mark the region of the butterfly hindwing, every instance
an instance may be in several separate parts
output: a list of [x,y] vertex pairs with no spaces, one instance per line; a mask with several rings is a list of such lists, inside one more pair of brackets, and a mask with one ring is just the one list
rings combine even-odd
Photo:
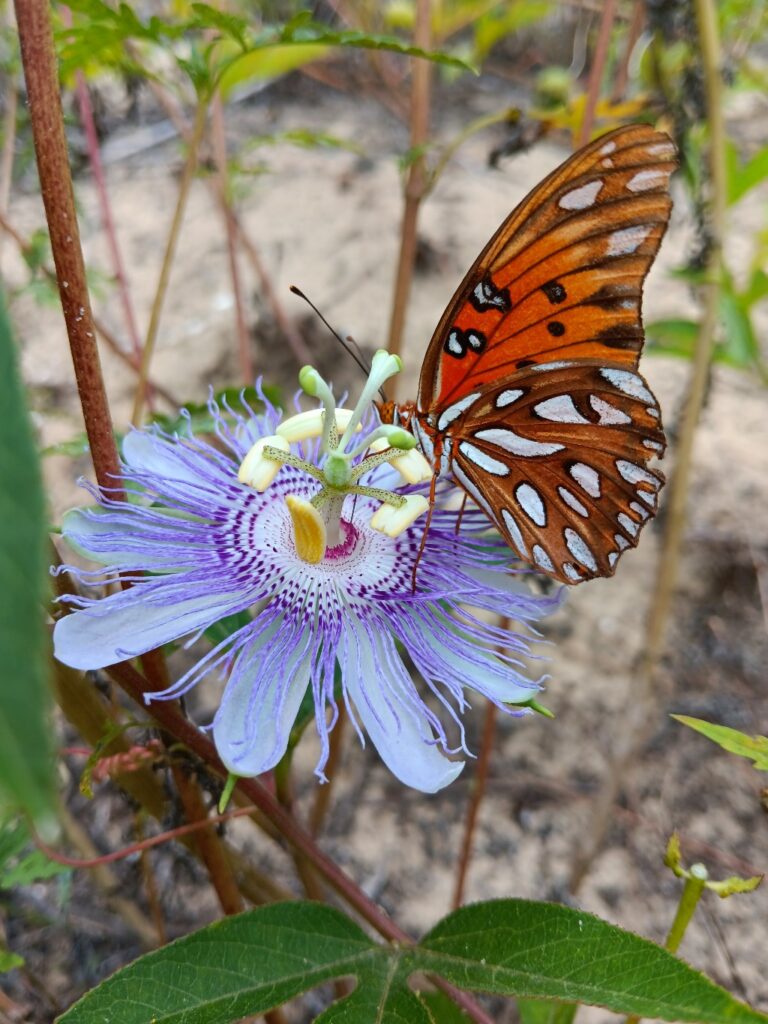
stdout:
[[663,476],[647,467],[647,461],[663,453],[665,443],[656,401],[642,376],[617,364],[607,366],[594,362],[583,365],[576,384],[569,363],[544,365],[510,377],[479,394],[450,424],[443,441],[449,445],[454,478],[486,512],[519,556],[562,582],[574,583],[597,576],[612,575],[621,551],[636,545],[641,527],[654,513]]

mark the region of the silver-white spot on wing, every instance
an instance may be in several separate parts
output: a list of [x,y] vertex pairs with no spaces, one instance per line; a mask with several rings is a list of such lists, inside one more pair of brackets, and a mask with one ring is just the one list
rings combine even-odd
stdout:
[[674,160],[676,155],[674,146],[671,142],[662,142],[649,147],[647,151],[649,155],[655,156],[663,160]]
[[590,395],[590,404],[594,410],[599,416],[599,423],[602,425],[622,425],[632,423],[631,417],[619,409],[595,395]]
[[521,389],[508,389],[500,393],[495,400],[495,406],[500,409],[507,407],[519,399],[525,392]]
[[576,560],[593,572],[597,572],[597,564],[593,553],[581,536],[572,528],[566,527],[564,530],[564,534],[566,545]]
[[527,369],[533,372],[542,373],[554,370],[573,367],[576,364],[572,361],[558,361],[527,367]]
[[453,355],[461,357],[464,353],[464,349],[456,332],[452,331],[449,335],[447,343],[448,351]]
[[437,424],[438,430],[442,432],[453,422],[480,397],[480,393],[474,393],[466,396],[445,409],[439,418]]
[[477,439],[486,441],[514,455],[526,457],[550,455],[566,447],[560,443],[537,442],[519,435],[513,431],[505,428],[490,428],[475,432],[473,436]]
[[555,422],[578,424],[586,424],[590,422],[578,412],[571,396],[567,394],[558,395],[536,404],[533,411],[543,419]]
[[600,374],[623,393],[629,397],[635,398],[652,404],[654,400],[652,393],[648,390],[643,381],[638,375],[626,370],[604,367],[600,369]]
[[615,151],[616,147],[616,142],[612,140],[604,144],[599,150],[599,154],[605,156]]
[[628,516],[622,512],[617,515],[617,520],[630,536],[635,537],[638,531],[638,525]]
[[622,551],[629,547],[630,545],[626,538],[620,534],[614,534],[614,540],[619,550]]
[[642,482],[649,484],[655,489],[658,485],[658,480],[654,475],[640,466],[627,460],[617,459],[616,466],[620,474],[624,480],[631,484],[635,484]]
[[530,485],[526,483],[520,483],[515,490],[515,496],[520,506],[528,517],[537,525],[541,527],[546,526],[546,512],[543,500],[538,492]]
[[658,187],[664,186],[669,175],[669,172],[659,169],[647,169],[638,172],[628,181],[626,187],[633,192],[640,192],[649,190]]
[[645,438],[642,443],[646,447],[654,451],[659,452],[663,451],[663,445],[660,443],[650,439]]
[[580,581],[582,577],[577,568],[571,562],[565,562],[562,566],[563,574],[570,580],[574,582]]
[[502,509],[502,517],[512,539],[520,554],[525,558],[529,557],[528,550],[517,522],[511,513],[506,509]]
[[637,502],[630,502],[629,508],[637,514],[642,520],[646,520],[649,516],[649,511]]
[[566,210],[580,210],[588,208],[593,205],[604,184],[603,179],[597,179],[564,194],[557,203],[559,207]]
[[647,413],[654,418],[658,419],[660,415],[658,408],[654,406],[655,407],[650,407],[646,409]]
[[622,256],[634,253],[645,240],[650,233],[651,225],[636,225],[613,232],[609,237],[606,256]]
[[648,492],[637,489],[636,491],[637,497],[653,508],[656,504],[656,492]]
[[600,480],[598,472],[593,468],[586,464],[579,462],[575,462],[570,468],[569,472],[572,477],[586,493],[595,498],[599,498],[601,494]]
[[510,470],[506,464],[491,457],[479,448],[467,441],[462,441],[459,445],[459,450],[473,463],[485,471],[493,475],[501,477],[509,475]]
[[608,554],[608,562],[610,567],[613,568],[617,561],[619,556],[618,552],[613,551]]
[[587,518],[589,514],[587,509],[570,490],[562,486],[558,486],[558,492],[565,503],[580,515]]
[[541,568],[547,571],[554,572],[554,565],[551,559],[545,550],[539,545],[534,545],[532,550],[534,562]]

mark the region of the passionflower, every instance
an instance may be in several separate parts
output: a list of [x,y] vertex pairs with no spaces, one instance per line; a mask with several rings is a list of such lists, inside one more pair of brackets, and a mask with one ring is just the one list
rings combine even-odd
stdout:
[[[532,596],[524,573],[510,569],[510,550],[490,532],[480,510],[449,507],[450,485],[441,484],[425,538],[429,467],[404,429],[378,423],[371,399],[383,382],[400,368],[399,360],[382,352],[375,355],[370,378],[354,410],[336,408],[330,387],[309,367],[299,376],[304,392],[320,400],[320,406],[285,419],[258,388],[263,410],[257,413],[244,402],[241,411],[209,401],[216,437],[170,435],[156,427],[131,431],[123,441],[122,468],[126,500],[86,484],[99,504],[67,513],[62,532],[70,547],[104,567],[94,572],[66,565],[83,593],[119,576],[133,585],[103,597],[73,596],[61,598],[76,609],[55,623],[55,656],[73,668],[98,669],[183,638],[190,647],[217,621],[238,615],[247,620],[216,645],[203,650],[194,666],[164,691],[145,694],[146,701],[180,698],[208,674],[221,674],[227,683],[211,728],[220,757],[233,775],[254,776],[273,768],[284,756],[301,702],[311,687],[321,748],[316,773],[323,782],[330,735],[342,700],[362,742],[366,733],[391,771],[405,784],[426,792],[441,790],[461,772],[467,750],[462,722],[470,692],[478,693],[512,716],[530,713],[542,680],[529,680],[521,656],[528,653],[535,624],[559,599]],[[490,623],[500,614],[526,633]]]

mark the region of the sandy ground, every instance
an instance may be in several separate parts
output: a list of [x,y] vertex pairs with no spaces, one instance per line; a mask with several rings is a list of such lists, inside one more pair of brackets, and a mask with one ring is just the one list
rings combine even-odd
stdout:
[[[761,605],[757,572],[768,573],[768,405],[764,388],[748,376],[717,368],[697,440],[689,520],[664,663],[654,703],[652,738],[626,775],[605,842],[576,898],[581,906],[653,939],[664,939],[680,885],[661,864],[666,838],[678,828],[688,858],[706,861],[714,876],[763,872],[768,864],[768,824],[759,804],[760,775],[668,718],[670,712],[690,713],[752,732],[766,732],[766,608]],[[637,551],[625,555],[616,578],[578,587],[545,626],[550,675],[546,700],[558,718],[501,722],[466,893],[469,900],[510,895],[566,899],[569,868],[588,830],[593,801],[637,707],[637,664],[658,556],[659,530],[648,528]],[[292,283],[302,286],[341,333],[351,333],[363,347],[376,347],[387,335],[402,195],[393,152],[406,146],[405,129],[372,102],[354,100],[305,84],[237,107],[229,126],[239,140],[264,132],[303,126],[353,140],[365,154],[275,146],[260,153],[267,171],[247,181],[239,209],[290,315],[305,323],[307,310],[287,290]],[[465,807],[473,779],[472,767],[446,792],[430,798],[401,789],[371,753],[348,743],[323,841],[330,852],[407,928],[418,934],[440,918],[449,905]],[[487,167],[488,139],[480,138],[462,148],[424,207],[419,232],[432,257],[416,278],[408,317],[402,397],[413,395],[422,354],[440,313],[467,266],[511,207],[566,154],[549,140],[492,170]],[[184,401],[200,401],[208,390],[238,382],[232,305],[221,220],[202,181],[194,184],[152,374]],[[145,324],[177,185],[178,149],[171,143],[109,166],[109,185],[136,305]],[[693,964],[766,1010],[767,888],[751,896],[707,901],[685,939],[683,953]],[[21,296],[13,305],[39,440],[47,445],[71,438],[82,429],[60,314]],[[62,953],[46,982],[63,1007],[77,991],[139,953],[130,938],[104,948],[105,936],[82,924],[95,916],[87,881],[77,881],[62,924],[42,926],[36,941],[59,934],[81,951],[77,967]],[[214,902],[184,853],[157,862],[169,926],[175,935],[214,916]],[[667,275],[682,259],[692,228],[682,201],[646,289],[646,319],[695,311],[686,287]],[[296,370],[247,276],[256,365],[266,379],[292,389]],[[659,396],[674,437],[688,367],[674,360],[646,357],[642,368]],[[73,481],[89,464],[54,455],[45,464],[54,516],[83,498]],[[100,269],[108,266],[93,189],[84,177],[77,184],[87,259]],[[104,366],[116,423],[126,424],[134,384],[123,366],[105,351]],[[767,193],[734,210],[730,245],[741,267],[750,258],[749,239]],[[358,378],[313,324],[307,334],[318,353],[318,365],[336,368],[348,385]],[[28,193],[14,200],[13,221],[25,233],[42,223],[37,198]],[[315,749],[308,739],[297,761],[301,808],[312,796]],[[286,862],[245,828],[234,830],[263,863],[288,879]],[[23,939],[30,898],[19,896],[9,928],[33,962],[35,941]],[[119,304],[112,291],[95,302],[99,313],[120,331]],[[74,798],[71,806],[98,832],[99,812]],[[477,704],[468,728],[477,744],[484,710]],[[21,275],[6,244],[3,263],[12,278]],[[446,109],[440,125],[447,136],[456,123]],[[499,1003],[498,1020],[513,1019]]]

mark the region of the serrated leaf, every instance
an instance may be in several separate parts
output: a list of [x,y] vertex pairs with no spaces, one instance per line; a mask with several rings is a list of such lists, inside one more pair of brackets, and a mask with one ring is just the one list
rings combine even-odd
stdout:
[[15,350],[3,297],[0,291],[0,481],[0,520],[4,526],[0,538],[0,578],[3,582],[4,597],[0,604],[0,649],[3,653],[3,683],[0,687],[0,800],[39,819],[53,811],[52,754],[48,721],[49,695],[47,685],[47,662],[42,611],[46,596],[46,523],[39,464],[16,367]]
[[738,730],[728,727],[685,715],[672,715],[671,717],[705,736],[727,751],[752,760],[757,770],[768,771],[768,737],[760,735],[750,736]]
[[440,922],[420,943],[419,968],[439,974],[460,988],[531,998],[547,998],[598,1005],[618,1013],[699,1024],[765,1022],[768,1017],[731,997],[727,992],[659,946],[605,922],[591,914],[559,905],[521,900],[500,900],[463,907]]
[[264,1012],[324,982],[337,977],[358,973],[380,950],[359,927],[334,908],[303,902],[273,904],[221,921],[144,956],[91,991],[59,1018],[60,1024],[102,1024],[106,1020],[130,1024],[218,1024]]
[[332,907],[295,901],[263,907],[220,921],[138,960],[87,994],[60,1018],[60,1024],[102,1024],[106,1019],[126,1024],[228,1024],[246,1016],[262,1013],[330,979],[352,976],[358,981],[353,992],[321,1013],[318,1024],[435,1024],[428,999],[417,996],[407,985],[411,974],[438,974],[459,987],[501,994],[589,1003],[625,1013],[705,1024],[766,1024],[768,1017],[740,1002],[661,947],[583,912],[552,904],[515,900],[500,900],[463,908],[447,917],[416,946],[386,946],[373,943],[358,926]]

